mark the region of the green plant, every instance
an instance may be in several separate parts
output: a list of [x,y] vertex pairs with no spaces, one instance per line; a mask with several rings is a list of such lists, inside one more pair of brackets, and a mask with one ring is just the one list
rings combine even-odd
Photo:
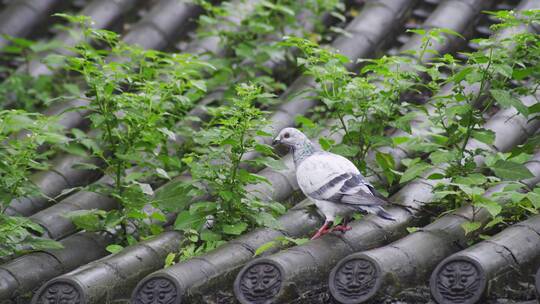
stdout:
[[64,90],[69,90],[71,86],[65,83],[62,77],[47,75],[32,76],[29,72],[29,63],[38,58],[44,53],[57,48],[58,44],[54,42],[45,42],[33,41],[22,38],[7,37],[11,40],[11,44],[7,46],[2,50],[1,59],[6,62],[19,64],[26,68],[16,68],[12,67],[8,64],[3,65],[0,69],[0,76],[3,80],[0,84],[0,98],[2,108],[8,108],[23,109],[27,111],[35,111],[40,110],[49,105],[61,96]]
[[[51,240],[37,236],[45,232],[42,227],[26,218],[15,216],[10,216],[4,213],[8,205],[17,203],[16,198],[42,195],[29,178],[30,174],[36,170],[44,170],[48,167],[42,163],[51,152],[39,152],[38,147],[44,143],[59,144],[67,141],[60,131],[53,118],[46,117],[38,114],[30,113],[20,110],[0,110],[0,117],[0,158],[0,259],[27,250],[35,250],[49,248],[60,248],[59,244]],[[20,136],[16,135],[25,132]]]
[[[217,74],[221,83],[225,80],[231,83],[238,83],[248,80],[263,86],[266,91],[273,92],[285,90],[286,86],[281,81],[288,81],[283,75],[291,75],[287,70],[280,70],[274,73],[270,67],[270,62],[288,62],[294,58],[293,51],[280,46],[279,42],[283,36],[292,33],[318,41],[322,41],[326,28],[323,23],[323,16],[327,13],[345,20],[341,13],[344,9],[343,2],[336,0],[331,1],[309,0],[298,1],[281,0],[259,1],[255,3],[244,3],[237,5],[226,2],[216,7],[205,1],[199,1],[208,13],[200,17],[199,22],[202,26],[198,34],[202,37],[210,36],[219,37],[224,56],[223,61],[219,63],[220,68]],[[228,93],[234,96],[234,88]]]
[[[400,97],[407,92],[414,92],[423,86],[417,72],[413,70],[402,69],[402,66],[410,66],[414,63],[412,58],[399,56],[384,56],[380,59],[364,60],[365,64],[358,75],[347,70],[348,58],[327,49],[321,47],[310,41],[290,36],[283,44],[290,47],[299,48],[304,55],[298,59],[298,64],[305,68],[305,74],[312,76],[318,85],[316,89],[317,96],[324,105],[320,111],[324,118],[337,121],[331,125],[331,132],[344,132],[343,143],[336,143],[326,138],[321,138],[319,142],[323,148],[345,156],[351,158],[364,173],[368,170],[366,159],[368,151],[382,146],[393,145],[385,133],[389,127],[397,128],[409,131],[409,121],[414,117],[406,113],[410,103]],[[377,159],[390,184],[395,180],[394,165],[390,155],[378,152]],[[310,125],[315,124],[305,116],[298,121]]]
[[[495,106],[499,108],[514,108],[519,114],[531,120],[536,113],[537,105],[527,106],[519,99],[525,96],[538,96],[538,74],[533,66],[538,66],[540,55],[538,46],[539,35],[526,32],[512,35],[503,39],[492,38],[472,40],[480,46],[479,51],[466,53],[467,59],[463,63],[450,55],[444,56],[428,75],[440,75],[441,68],[449,74],[438,80],[442,85],[453,84],[451,90],[436,96],[433,111],[428,110],[432,131],[429,137],[414,140],[413,150],[424,154],[423,159],[417,158],[409,161],[407,172],[413,177],[418,176],[433,166],[441,168],[443,172],[432,174],[429,179],[449,178],[450,184],[438,186],[435,190],[438,199],[446,209],[454,209],[465,204],[486,208],[494,219],[486,226],[488,228],[505,221],[512,222],[522,217],[528,212],[535,212],[534,191],[528,195],[520,193],[523,187],[510,186],[505,188],[502,195],[497,199],[483,195],[487,187],[507,180],[514,181],[533,177],[523,163],[533,151],[533,146],[537,146],[534,139],[530,143],[512,150],[508,153],[493,153],[488,149],[481,148],[467,149],[471,139],[486,145],[494,144],[495,137],[493,132],[483,127],[486,118]],[[492,27],[498,30],[519,24],[538,23],[538,12],[529,12],[518,14],[507,12],[498,12],[492,13],[503,21]],[[463,227],[467,233],[477,230],[481,226],[473,220]],[[483,159],[488,171],[477,164],[477,158]],[[502,211],[507,208],[512,208],[513,212]],[[525,208],[516,208],[520,204]],[[471,87],[477,90],[466,89]]]
[[[409,56],[387,56],[373,60],[363,60],[363,66],[357,76],[345,68],[348,59],[305,39],[290,37],[282,44],[302,50],[303,55],[297,61],[317,83],[316,94],[323,104],[320,108],[321,114],[315,113],[312,118],[300,117],[296,120],[306,127],[321,131],[313,121],[321,116],[333,119],[330,130],[343,132],[343,142],[338,144],[324,137],[318,140],[322,147],[353,159],[362,171],[368,174],[382,172],[389,183],[398,182],[402,184],[412,180],[433,168],[440,168],[442,173],[430,174],[429,179],[450,179],[450,184],[440,186],[435,189],[439,205],[445,210],[454,209],[467,203],[486,208],[492,213],[494,219],[490,226],[502,222],[503,204],[482,196],[486,188],[504,179],[517,180],[532,176],[522,164],[530,155],[533,144],[529,144],[527,148],[521,147],[508,154],[496,154],[484,149],[469,150],[467,145],[472,138],[488,145],[493,143],[494,133],[483,127],[487,114],[492,113],[494,105],[503,108],[514,108],[521,114],[529,117],[536,112],[537,106],[526,107],[518,97],[538,94],[538,74],[534,67],[538,65],[538,35],[531,33],[518,34],[499,40],[495,38],[472,40],[481,46],[480,51],[465,53],[467,60],[462,62],[451,54],[439,55],[429,48],[433,42],[442,40],[444,35],[460,35],[449,30],[441,29],[413,31],[422,36],[422,47],[416,51],[407,52]],[[538,23],[537,13],[527,12],[520,15],[509,12],[493,13],[505,21],[493,27],[499,29],[520,24]],[[406,146],[411,157],[401,160],[406,169],[403,173],[397,170],[397,165],[391,154],[378,151],[381,146]],[[527,195],[516,192],[517,188],[509,187],[510,196],[519,201],[523,210],[533,211],[536,204],[530,200],[537,195],[534,191]],[[408,135],[411,131],[410,122],[419,118],[424,121],[421,126],[430,130],[419,137]],[[434,102],[426,106],[415,104],[406,97],[420,94],[433,96]],[[375,161],[379,168],[368,168],[366,162],[368,151],[374,151]],[[490,172],[477,165],[474,160],[478,157],[484,157]],[[389,137],[388,130],[405,130],[405,136]],[[469,232],[478,228],[474,222],[464,228]],[[431,62],[422,65],[427,54],[432,58]],[[417,110],[425,112],[418,117]]]
[[[274,215],[285,211],[285,207],[278,203],[263,203],[254,195],[246,192],[246,185],[261,182],[268,182],[265,178],[241,168],[243,154],[253,151],[261,152],[265,155],[273,155],[272,149],[266,145],[258,143],[254,139],[256,135],[269,136],[260,131],[265,122],[264,113],[253,104],[261,99],[272,98],[271,94],[264,93],[261,87],[253,84],[238,84],[236,88],[237,96],[231,99],[229,104],[212,109],[212,120],[194,137],[198,146],[194,152],[184,157],[183,161],[189,166],[189,170],[194,181],[191,185],[194,187],[193,196],[209,193],[212,200],[192,203],[190,208],[180,213],[175,221],[175,228],[186,232],[190,244],[185,246],[183,254],[184,258],[212,249],[227,240],[257,226],[276,226]],[[259,159],[248,162],[259,162]]]
[[205,90],[204,81],[200,80],[203,70],[213,68],[190,55],[168,54],[127,45],[119,41],[116,34],[108,31],[85,28],[83,32],[91,42],[105,45],[108,49],[93,48],[89,43],[80,43],[73,50],[77,56],[66,57],[67,69],[80,75],[84,80],[88,88],[86,95],[89,104],[83,108],[91,112],[88,116],[94,129],[98,131],[96,137],[89,137],[77,132],[78,142],[81,147],[89,149],[92,155],[104,161],[103,173],[111,178],[110,183],[87,188],[114,197],[120,204],[122,209],[112,211],[92,210],[73,213],[69,215],[79,227],[89,230],[116,229],[117,225],[121,227],[118,234],[120,243],[133,243],[137,239],[162,231],[161,227],[148,219],[165,221],[164,213],[157,209],[148,214],[144,208],[152,203],[154,192],[150,181],[160,184],[159,180],[170,179],[169,175],[182,170],[182,164],[175,160],[174,155],[169,155],[167,147],[170,140],[174,140],[175,135],[171,130],[176,122],[181,119]]

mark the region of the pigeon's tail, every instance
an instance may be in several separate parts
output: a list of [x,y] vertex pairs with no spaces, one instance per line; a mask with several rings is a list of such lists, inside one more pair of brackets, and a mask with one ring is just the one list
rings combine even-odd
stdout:
[[396,221],[385,209],[379,206],[377,209],[376,214],[378,216],[384,219],[392,221]]
[[382,206],[376,205],[367,206],[363,205],[365,206],[359,206],[359,209],[376,215],[386,220],[395,221],[397,220],[392,217],[392,215],[387,212]]
[[387,220],[395,221],[395,219],[384,209],[383,205],[387,205],[388,201],[381,199],[381,198],[363,193],[355,193],[357,194],[344,195],[340,197],[341,202],[355,207],[360,210],[375,214],[380,217]]

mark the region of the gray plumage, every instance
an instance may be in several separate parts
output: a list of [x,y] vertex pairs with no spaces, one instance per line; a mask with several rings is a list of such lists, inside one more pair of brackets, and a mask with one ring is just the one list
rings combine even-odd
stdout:
[[334,221],[336,216],[347,217],[353,213],[359,211],[377,214],[379,217],[390,220],[394,220],[390,214],[384,210],[383,206],[388,203],[386,199],[376,191],[372,185],[366,181],[354,164],[342,156],[321,150],[315,147],[303,133],[293,128],[284,128],[273,142],[284,144],[292,150],[298,184],[305,195],[312,200],[324,215],[327,221]]

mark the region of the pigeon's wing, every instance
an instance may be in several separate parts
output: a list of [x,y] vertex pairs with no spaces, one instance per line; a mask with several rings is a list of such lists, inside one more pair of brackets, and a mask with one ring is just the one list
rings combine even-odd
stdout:
[[314,191],[305,194],[315,199],[330,201],[336,203],[360,205],[384,205],[387,201],[380,193],[376,192],[377,195],[372,191],[373,187],[363,179],[362,175],[358,174],[353,175],[348,173],[344,173],[332,179]]
[[360,173],[353,163],[341,156],[335,154],[324,152],[316,152],[301,162],[296,169],[296,174],[298,183],[305,195],[310,196],[310,194],[316,192],[325,197],[330,193],[338,191],[348,179]]
[[[360,173],[352,163],[347,160],[350,164],[342,163],[341,157],[336,157],[332,154],[328,155],[324,155],[312,159],[309,165],[297,175],[300,186],[306,195],[311,198],[318,200],[322,200],[338,204],[345,205],[379,215],[380,217],[393,220],[390,214],[385,211],[383,206],[389,202],[379,193],[374,188]],[[307,181],[316,181],[310,185]],[[312,156],[303,162],[309,161]],[[350,170],[351,166],[356,170]],[[331,168],[336,170],[328,170]]]
[[364,177],[361,173],[353,175],[348,179],[347,179],[343,185],[338,191],[338,193],[343,194],[353,194],[357,193],[361,191],[367,193],[377,196],[376,194],[381,195],[375,189]]

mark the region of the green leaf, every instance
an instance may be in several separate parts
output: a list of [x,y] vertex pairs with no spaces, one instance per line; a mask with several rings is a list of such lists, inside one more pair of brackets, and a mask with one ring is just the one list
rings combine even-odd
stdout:
[[313,122],[313,121],[306,117],[301,115],[299,115],[295,117],[295,120],[296,124],[300,125],[309,129],[312,129],[318,126]]
[[536,209],[540,209],[540,194],[536,192],[528,192],[527,195],[527,197],[531,202]]
[[434,35],[436,35],[438,31],[439,32],[444,33],[449,35],[452,36],[458,37],[464,40],[466,39],[465,37],[458,32],[448,28],[437,28],[430,31],[434,31],[435,32],[431,34]]
[[261,175],[255,174],[243,169],[238,170],[238,180],[244,183],[251,184],[257,183],[260,182],[270,183],[267,178]]
[[444,174],[440,173],[434,173],[430,175],[426,178],[432,180],[442,179],[446,176]]
[[191,84],[198,89],[204,92],[208,91],[207,90],[206,84],[204,80],[191,80]]
[[174,141],[176,140],[176,134],[168,129],[164,127],[160,128],[158,128],[159,131],[168,137],[169,140]]
[[376,161],[382,169],[395,169],[395,163],[392,155],[387,153],[383,153],[378,151],[376,153]]
[[78,85],[74,84],[69,84],[65,83],[67,84],[63,84],[64,89],[70,93],[72,95],[77,97],[81,95],[80,88]]
[[491,168],[497,176],[503,179],[508,180],[520,180],[530,178],[535,176],[522,164],[517,163],[510,161],[502,160],[498,160]]
[[266,212],[259,212],[253,215],[253,216],[258,225],[267,227],[275,229],[279,229],[283,228],[280,225],[279,221],[270,214]]
[[153,219],[154,219],[161,222],[167,222],[167,218],[166,217],[163,213],[159,212],[153,212],[150,217]]
[[481,187],[471,186],[463,184],[457,184],[458,187],[466,194],[470,197],[473,197],[478,196],[484,193],[485,192],[484,188]]
[[106,250],[111,253],[114,254],[123,250],[123,247],[121,245],[115,244],[111,244],[106,247]]
[[455,154],[451,151],[433,151],[435,152],[431,153],[429,157],[431,161],[435,164],[447,163],[454,159],[455,158]]
[[132,171],[134,172],[129,172],[125,177],[125,181],[129,183],[136,181],[140,178],[144,176],[144,173],[139,171]]
[[169,267],[175,264],[176,254],[174,253],[168,253],[168,255],[166,257],[164,267],[165,268]]
[[396,174],[394,172],[395,167],[395,163],[392,155],[387,153],[383,153],[378,151],[376,153],[376,161],[378,165],[382,168],[385,176],[386,177],[389,184],[392,184],[394,180]]
[[69,212],[64,215],[66,217],[72,220],[75,225],[79,228],[90,231],[96,231],[101,229],[101,223],[100,219],[106,215],[106,211],[93,209],[91,210],[81,210]]
[[477,206],[484,208],[489,212],[492,217],[495,217],[500,214],[502,210],[502,206],[496,202],[485,198],[481,198],[481,201],[475,204]]
[[178,215],[175,221],[174,226],[175,229],[184,231],[192,229],[194,230],[198,230],[202,227],[206,220],[206,216],[196,213],[197,214],[192,214],[188,211],[184,211],[179,214]]
[[271,146],[265,144],[261,144],[257,143],[256,145],[255,143],[255,151],[256,151],[264,155],[270,156],[275,155],[274,150]]
[[145,183],[141,183],[134,181],[133,182],[138,185],[140,189],[143,193],[148,195],[150,196],[154,195],[154,192],[150,184]]
[[340,144],[332,147],[331,152],[347,157],[352,157],[356,156],[360,149],[359,147],[355,146],[351,146],[344,144]]
[[222,230],[225,234],[235,235],[239,235],[246,230],[248,226],[247,223],[246,223],[240,222],[242,223],[238,223],[231,225],[223,225]]
[[527,77],[529,76],[536,70],[535,67],[528,67],[523,69],[515,68],[513,71],[513,72],[512,76],[517,80],[522,80]]
[[464,229],[465,233],[465,235],[469,234],[469,233],[477,230],[481,227],[481,223],[479,222],[472,222],[468,221],[464,223],[460,226]]
[[411,140],[411,138],[410,137],[402,136],[400,137],[392,137],[392,142],[394,146],[397,146],[407,142]]
[[510,92],[503,90],[497,89],[493,89],[489,91],[493,97],[502,107],[507,108],[513,107],[520,113],[526,117],[527,117],[528,113],[528,107],[521,102],[522,101],[512,96]]
[[285,241],[286,240],[292,243],[297,246],[299,246],[307,243],[311,240],[307,238],[299,238],[285,237]]
[[206,241],[219,241],[222,239],[221,235],[206,229],[202,231],[200,235],[201,240]]
[[192,197],[189,194],[192,186],[179,180],[174,180],[169,182],[156,190],[154,198],[160,208],[161,208],[165,211],[173,212],[177,212],[185,209]]
[[279,244],[279,242],[275,241],[271,241],[266,243],[265,243],[258,247],[255,252],[254,256],[258,256],[269,250],[278,246]]
[[214,211],[218,209],[218,204],[215,202],[207,202],[204,201],[200,202],[196,202],[190,205],[189,211],[191,214],[202,213],[208,213]]
[[84,146],[80,144],[72,143],[61,147],[63,150],[71,154],[78,156],[87,157],[88,155],[88,153]]
[[462,69],[457,73],[453,75],[453,81],[456,83],[458,83],[462,81],[466,78],[466,76],[472,72],[473,68],[471,67],[466,67]]
[[471,134],[473,138],[474,138],[486,144],[490,145],[494,142],[495,138],[495,134],[493,131],[489,130],[473,130]]
[[326,137],[320,137],[319,139],[319,143],[321,146],[323,150],[328,151],[333,146],[334,142],[333,140],[325,138]]
[[463,177],[457,177],[453,178],[453,182],[458,184],[471,185],[480,185],[484,184],[487,180],[487,178],[483,175],[478,173],[474,173]]
[[278,214],[284,214],[287,210],[287,208],[282,204],[278,202],[270,202],[268,206],[270,209]]
[[419,230],[419,227],[408,227],[406,228],[409,233],[413,233]]
[[508,78],[512,78],[513,70],[511,66],[507,64],[494,64],[493,67],[494,71],[503,76]]
[[431,167],[429,164],[422,162],[411,165],[405,172],[404,172],[400,179],[400,183],[404,183],[409,181],[419,176]]
[[491,221],[486,224],[485,229],[488,229],[504,221],[504,219],[502,217],[498,216],[494,218]]
[[262,130],[257,130],[255,134],[258,136],[267,137],[271,137],[274,136],[270,133],[266,132]]
[[41,237],[37,237],[31,236],[32,237],[27,237],[23,242],[22,244],[30,246],[32,249],[37,250],[60,249],[62,249],[65,247],[60,242],[46,238]]
[[261,159],[260,158],[260,162],[269,167],[277,171],[286,170],[288,169],[283,160],[284,159],[276,159],[269,157],[265,157]]

